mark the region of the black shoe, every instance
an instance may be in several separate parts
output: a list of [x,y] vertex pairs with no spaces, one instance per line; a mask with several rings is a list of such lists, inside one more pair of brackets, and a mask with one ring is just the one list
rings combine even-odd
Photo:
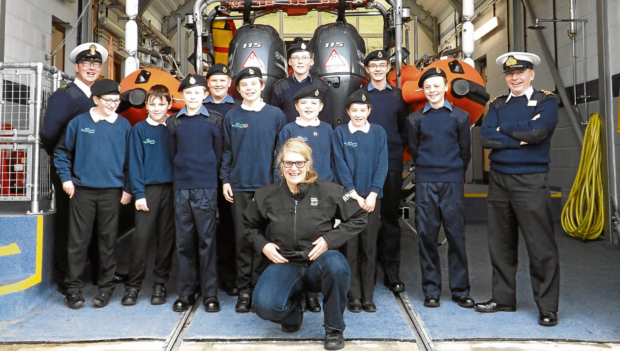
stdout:
[[430,296],[425,296],[423,305],[426,307],[433,308],[441,307],[440,306],[440,296],[436,295],[428,295]]
[[306,304],[308,311],[317,313],[320,312],[321,312],[321,306],[317,298],[313,297],[308,297],[306,300]]
[[367,300],[362,303],[362,308],[365,312],[369,313],[373,313],[377,311],[377,307],[376,306],[372,300]]
[[387,274],[384,278],[384,282],[385,286],[389,288],[392,292],[404,292],[405,290],[405,286],[403,282],[396,276]]
[[102,308],[108,305],[110,299],[112,294],[111,292],[99,292],[93,299],[93,304],[97,307]]
[[67,295],[64,299],[64,302],[68,307],[72,309],[76,309],[80,307],[84,304],[85,301],[80,291]]
[[477,303],[473,306],[476,312],[484,313],[507,312],[516,312],[516,306],[503,305],[492,301],[486,301],[488,302]]
[[136,305],[137,302],[138,290],[134,288],[128,288],[130,289],[125,289],[124,295],[121,301],[121,304],[125,306],[131,306]]
[[230,296],[238,296],[239,294],[239,290],[237,289],[235,281],[221,281],[219,284],[220,289],[227,295]]
[[151,302],[150,300],[151,305],[160,305],[165,304],[167,299],[166,290],[164,284],[155,283],[152,289],[151,300]]
[[344,338],[343,336],[343,332],[335,330],[333,331],[326,330],[326,333],[324,341],[324,348],[327,350],[339,350],[344,348],[345,344]]
[[557,312],[540,312],[539,317],[538,324],[542,326],[551,327],[555,326],[559,323],[558,322]]
[[303,312],[300,307],[298,310],[299,311],[299,315],[298,324],[294,325],[286,325],[282,324],[281,327],[281,331],[285,333],[295,333],[300,330],[303,320]]
[[205,311],[205,312],[209,313],[213,313],[220,312],[220,304],[218,299],[217,296],[211,296],[213,297],[208,297],[204,298],[203,303]]
[[361,313],[362,309],[362,304],[360,299],[352,299],[354,300],[349,300],[347,303],[347,310],[352,313]]
[[176,299],[173,304],[173,308],[172,308],[174,312],[184,312],[191,308],[195,304],[196,300],[195,295],[191,295],[187,296],[183,296]]
[[465,308],[470,308],[474,307],[475,303],[475,301],[468,295],[464,295],[462,296],[452,296],[452,301],[457,302],[460,307]]
[[127,274],[123,274],[116,272],[115,271],[114,277],[112,283],[117,284],[119,284],[127,282],[129,279],[129,278]]
[[249,313],[251,309],[251,295],[248,293],[240,293],[235,306],[235,312],[240,313]]

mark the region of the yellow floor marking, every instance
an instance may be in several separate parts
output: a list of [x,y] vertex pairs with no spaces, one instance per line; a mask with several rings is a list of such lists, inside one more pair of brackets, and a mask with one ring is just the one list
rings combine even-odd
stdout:
[[12,243],[11,245],[5,246],[0,247],[0,257],[13,255],[18,254],[22,253],[21,252],[19,249],[19,248],[16,243]]

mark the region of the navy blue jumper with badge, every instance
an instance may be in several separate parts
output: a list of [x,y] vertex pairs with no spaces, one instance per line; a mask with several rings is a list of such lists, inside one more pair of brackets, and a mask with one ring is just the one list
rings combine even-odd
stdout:
[[165,284],[168,280],[172,266],[172,261],[175,239],[173,177],[173,167],[169,152],[171,136],[165,124],[160,124],[147,117],[147,120],[137,123],[133,128],[130,135],[129,156],[129,170],[132,193],[137,200],[144,199],[147,203],[148,211],[135,210],[135,220],[136,228],[131,240],[130,248],[129,279],[125,284],[126,289],[133,288],[139,290],[146,275],[146,267],[149,247],[153,239],[157,242],[155,258],[155,266],[153,272],[156,284]]
[[416,178],[416,222],[420,239],[419,243],[420,261],[422,273],[422,288],[424,296],[440,296],[442,287],[440,259],[437,244],[440,227],[442,222],[449,245],[448,252],[450,289],[453,296],[469,295],[470,288],[465,243],[465,223],[462,203],[464,196],[464,176],[471,157],[470,148],[470,129],[468,113],[455,107],[445,100],[443,107],[433,109],[429,102],[424,108],[414,112],[408,118],[409,151],[415,166]]
[[95,222],[97,226],[97,236],[99,256],[99,269],[101,273],[98,280],[99,292],[110,293],[114,288],[114,276],[116,269],[116,240],[118,232],[118,222],[122,192],[130,192],[128,172],[128,145],[131,126],[127,120],[120,116],[113,115],[104,120],[94,121],[90,111],[77,116],[68,123],[65,133],[54,150],[54,161],[59,177],[63,183],[72,181],[75,187],[69,205],[69,233],[67,249],[68,273],[66,279],[66,287],[69,294],[79,293],[84,284],[81,278],[87,259],[87,253]]
[[[222,138],[221,129],[216,123],[221,120],[221,115],[214,111],[209,111],[202,105],[196,114],[188,115],[186,107],[168,119],[167,126],[171,133],[170,153],[174,169],[175,216],[177,253],[180,267],[177,279],[177,294],[182,297],[196,294],[196,283],[199,279],[202,296],[209,297],[217,296],[217,276],[215,240],[217,201],[217,171],[222,151]],[[198,241],[198,258],[196,254],[196,241]]]
[[349,192],[355,190],[360,197],[367,198],[370,193],[374,192],[378,194],[374,210],[368,214],[368,225],[359,235],[349,240],[344,248],[345,254],[351,270],[351,282],[348,296],[349,300],[372,301],[374,296],[375,278],[376,245],[380,224],[381,200],[383,193],[382,189],[388,170],[388,150],[386,133],[381,126],[367,123],[368,133],[358,129],[352,133],[350,129],[351,121],[347,124],[337,127],[334,132],[333,142],[335,179]]
[[[330,124],[322,122],[317,126],[302,126],[294,122],[284,126],[279,136],[279,144],[277,149],[277,153],[288,139],[295,138],[304,141],[312,148],[312,161],[313,168],[316,172],[319,178],[330,181],[333,181],[332,162],[333,158],[332,153],[332,146],[333,130]],[[280,179],[279,169],[275,169],[276,175],[276,180]]]
[[243,221],[243,213],[254,197],[254,192],[259,188],[274,182],[274,172],[273,167],[278,136],[280,132],[286,123],[286,117],[280,109],[271,105],[266,104],[258,111],[244,109],[244,105],[234,108],[226,114],[224,122],[224,149],[220,177],[223,184],[229,184],[232,188],[234,200],[232,204],[232,213],[235,233],[237,276],[236,283],[240,293],[249,298],[251,289],[257,282],[268,261],[263,259],[261,252],[256,252],[245,233]]

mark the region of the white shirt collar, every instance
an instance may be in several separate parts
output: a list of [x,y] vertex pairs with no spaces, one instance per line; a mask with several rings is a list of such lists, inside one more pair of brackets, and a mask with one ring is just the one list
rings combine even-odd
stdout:
[[355,127],[351,121],[349,121],[348,126],[348,128],[351,134],[356,133],[354,132],[360,131],[364,133],[368,133],[370,129],[370,124],[367,120],[366,123],[363,127],[359,128]]
[[83,82],[79,79],[77,77],[74,81],[74,83],[79,89],[83,91],[86,96],[90,98],[91,96],[91,90],[89,86],[88,86]]
[[96,108],[97,107],[94,107],[90,109],[90,115],[94,123],[98,123],[100,121],[106,121],[111,124],[113,124],[116,120],[118,117],[119,116],[115,113],[107,117],[102,117],[96,116],[96,114],[94,112]]
[[528,89],[519,95],[518,96],[513,94],[511,90],[510,94],[506,100],[506,104],[512,97],[526,96],[529,102],[534,91],[533,87],[531,85]]
[[167,126],[166,125],[166,121],[165,121],[162,123],[157,122],[150,117],[150,114],[145,121],[150,125],[155,127],[161,125]]
[[241,105],[241,108],[247,111],[252,111],[259,112],[264,108],[266,104],[263,100],[264,99],[260,98],[260,104],[255,108],[251,108],[246,105],[244,101]]
[[300,117],[297,117],[295,121],[296,124],[300,126],[305,127],[311,126],[316,127],[320,125],[320,120],[316,116],[314,120],[309,122],[305,120]]

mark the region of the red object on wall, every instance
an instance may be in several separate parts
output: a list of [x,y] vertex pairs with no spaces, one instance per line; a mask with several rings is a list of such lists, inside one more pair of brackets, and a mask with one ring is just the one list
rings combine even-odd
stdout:
[[[20,196],[24,194],[26,190],[26,175],[27,167],[26,152],[22,150],[0,149],[0,196]],[[0,136],[13,136],[11,132],[13,128],[11,124],[2,124],[0,127]]]

